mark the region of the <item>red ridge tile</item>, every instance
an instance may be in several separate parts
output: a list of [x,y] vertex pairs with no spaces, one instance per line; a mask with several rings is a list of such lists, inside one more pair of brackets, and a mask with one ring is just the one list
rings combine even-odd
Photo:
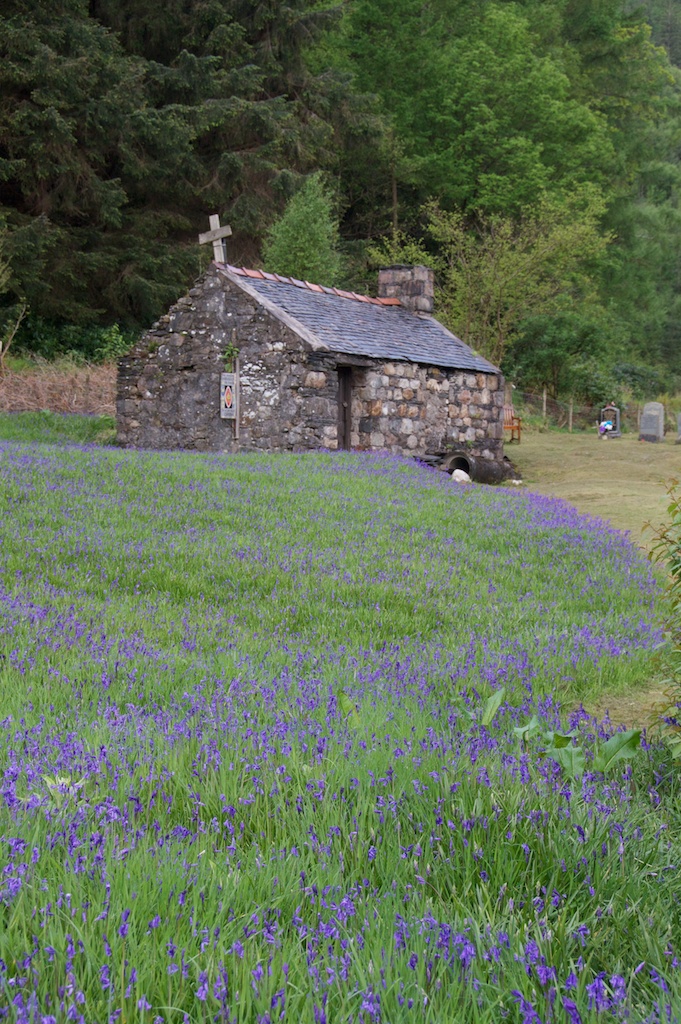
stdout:
[[389,306],[397,306],[402,305],[398,299],[390,298],[376,298],[337,288],[320,285],[315,283],[264,271],[218,263],[217,265],[238,276],[261,280],[274,281],[306,289],[315,293],[324,293],[360,302]]

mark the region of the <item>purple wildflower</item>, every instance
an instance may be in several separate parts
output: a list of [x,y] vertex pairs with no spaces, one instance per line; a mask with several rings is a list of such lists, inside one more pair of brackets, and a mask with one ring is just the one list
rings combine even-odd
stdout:
[[570,1024],[582,1024],[582,1019],[575,1002],[567,997],[563,997],[562,1004],[565,1011],[568,1016]]

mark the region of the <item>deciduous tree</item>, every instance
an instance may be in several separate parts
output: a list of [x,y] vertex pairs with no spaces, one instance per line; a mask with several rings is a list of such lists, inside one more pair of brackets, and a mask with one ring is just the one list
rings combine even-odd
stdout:
[[585,297],[590,289],[589,272],[604,255],[609,239],[598,230],[604,203],[598,194],[585,188],[560,205],[545,201],[518,220],[496,217],[480,219],[473,231],[460,214],[445,212],[435,206],[430,208],[429,233],[439,247],[441,286],[438,303],[440,314],[459,336],[497,365],[502,362],[509,342],[527,317],[558,311]]

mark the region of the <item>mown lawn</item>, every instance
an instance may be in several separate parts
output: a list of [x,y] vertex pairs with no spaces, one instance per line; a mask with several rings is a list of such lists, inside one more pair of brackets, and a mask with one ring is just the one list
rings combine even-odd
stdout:
[[667,504],[667,487],[672,480],[681,478],[681,446],[675,444],[675,435],[668,434],[663,443],[653,444],[639,441],[637,434],[626,434],[619,438],[603,440],[594,431],[590,433],[549,431],[524,431],[521,444],[505,445],[506,453],[518,466],[529,489],[566,500],[586,514],[605,518],[618,528],[629,532],[634,543],[646,547],[652,535],[643,529],[647,521],[657,526],[665,519]]
[[625,733],[622,745],[585,713],[560,711],[608,686],[630,687],[648,676],[651,649],[659,642],[657,586],[640,554],[620,534],[552,499],[497,489],[456,487],[443,475],[391,457],[349,455],[195,456],[0,442],[0,1016],[12,1021],[328,1021],[672,1021],[681,1001],[678,774],[661,750]]

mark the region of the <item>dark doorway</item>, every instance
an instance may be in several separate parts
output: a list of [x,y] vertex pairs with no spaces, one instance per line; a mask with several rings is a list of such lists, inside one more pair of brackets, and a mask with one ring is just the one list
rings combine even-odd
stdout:
[[339,390],[338,447],[345,450],[351,450],[351,415],[352,395],[351,391],[352,379],[352,368],[348,366],[338,366]]

